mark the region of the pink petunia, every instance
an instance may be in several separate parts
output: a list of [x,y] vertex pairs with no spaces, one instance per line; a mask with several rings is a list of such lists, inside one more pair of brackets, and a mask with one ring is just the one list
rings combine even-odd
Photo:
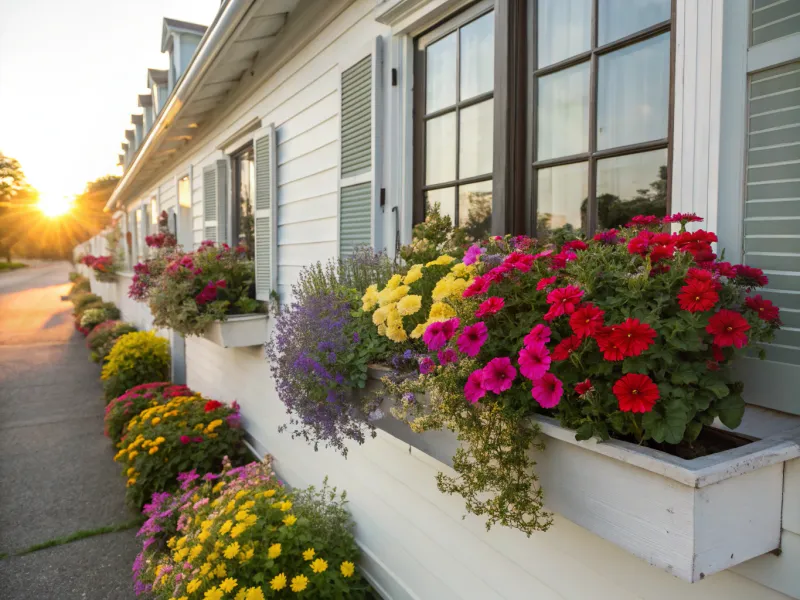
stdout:
[[475,403],[486,395],[486,389],[483,388],[483,382],[484,374],[482,369],[479,369],[472,372],[469,376],[464,389],[466,399],[471,403]]
[[483,369],[483,388],[496,394],[499,394],[509,389],[512,385],[517,373],[509,358],[505,357],[496,357],[489,362]]
[[488,331],[484,322],[477,322],[475,324],[465,327],[458,339],[457,344],[459,351],[468,356],[473,357],[477,356],[482,346],[488,337]]
[[520,373],[525,377],[533,381],[537,380],[543,376],[549,369],[551,364],[551,358],[546,348],[542,345],[524,347],[519,353],[518,360],[520,367]]
[[440,350],[453,336],[458,327],[460,322],[458,318],[454,318],[447,321],[430,323],[423,334],[423,340],[431,351]]
[[525,346],[542,346],[550,341],[551,331],[548,326],[541,324],[536,324],[524,338],[523,342]]
[[555,283],[557,279],[557,276],[551,276],[553,277],[548,277],[540,279],[536,287],[537,290],[540,291],[544,290]]
[[450,363],[458,362],[458,357],[456,352],[453,348],[448,348],[443,350],[439,350],[437,354],[438,359],[441,365],[446,365]]
[[538,404],[544,408],[552,408],[558,405],[563,394],[563,384],[554,374],[547,372],[538,381],[534,382],[533,388],[531,392],[532,397]]

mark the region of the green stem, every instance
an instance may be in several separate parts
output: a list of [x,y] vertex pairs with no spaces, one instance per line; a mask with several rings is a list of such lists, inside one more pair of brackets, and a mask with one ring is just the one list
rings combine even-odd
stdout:
[[637,421],[635,414],[630,413],[631,421],[635,436],[640,444],[644,443],[643,442],[643,432]]

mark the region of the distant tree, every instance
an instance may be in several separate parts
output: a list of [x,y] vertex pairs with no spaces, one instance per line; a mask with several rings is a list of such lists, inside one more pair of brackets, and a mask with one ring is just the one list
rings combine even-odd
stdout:
[[0,255],[4,256],[9,263],[11,259],[11,250],[16,245],[28,234],[30,222],[27,218],[38,199],[36,191],[28,185],[20,164],[17,160],[0,153]]

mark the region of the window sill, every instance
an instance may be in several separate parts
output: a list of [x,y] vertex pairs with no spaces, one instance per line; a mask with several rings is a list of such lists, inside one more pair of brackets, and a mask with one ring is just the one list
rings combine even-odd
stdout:
[[211,324],[203,334],[204,338],[224,348],[231,348],[257,346],[263,345],[268,340],[267,322],[268,314],[248,314],[246,315],[231,315],[224,321],[217,321]]

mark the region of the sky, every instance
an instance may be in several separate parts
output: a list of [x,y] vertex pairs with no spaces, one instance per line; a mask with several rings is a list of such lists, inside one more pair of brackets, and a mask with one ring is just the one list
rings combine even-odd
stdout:
[[122,174],[116,165],[131,114],[138,111],[137,94],[146,93],[146,68],[166,69],[168,60],[160,51],[163,16],[210,26],[221,0],[0,0],[0,152],[19,160],[29,183],[39,190],[42,199],[59,200],[82,192],[87,182],[108,174]]

